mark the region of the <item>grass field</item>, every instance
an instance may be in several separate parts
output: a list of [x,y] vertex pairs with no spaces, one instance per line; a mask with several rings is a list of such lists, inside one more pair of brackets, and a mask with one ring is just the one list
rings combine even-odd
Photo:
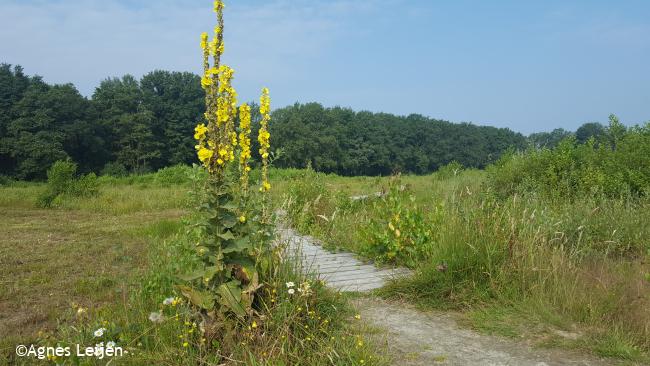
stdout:
[[[0,187],[0,208],[4,216],[0,223],[0,315],[0,364],[38,364],[39,360],[15,358],[14,350],[17,344],[57,345],[94,344],[93,330],[105,327],[111,338],[130,352],[128,357],[119,360],[120,364],[159,364],[180,365],[213,364],[223,362],[258,364],[385,364],[385,357],[366,336],[374,331],[354,320],[354,310],[348,305],[346,297],[331,292],[317,283],[313,284],[313,298],[306,302],[287,298],[283,280],[303,283],[312,279],[303,279],[288,267],[283,269],[272,291],[278,290],[276,306],[270,312],[267,322],[235,336],[228,355],[207,350],[192,327],[196,327],[182,305],[171,307],[161,305],[164,299],[174,294],[175,276],[189,271],[196,263],[193,246],[185,230],[184,218],[188,212],[189,183],[160,184],[146,176],[141,178],[104,179],[100,185],[100,195],[88,198],[67,198],[51,209],[38,208],[36,202],[45,185],[21,183]],[[161,310],[168,321],[158,325],[148,319],[151,313]],[[82,364],[102,364],[106,361],[74,359]]]
[[132,288],[134,281],[147,267],[149,241],[159,240],[175,233],[180,226],[180,218],[185,213],[186,190],[181,187],[143,187],[124,185],[103,187],[101,195],[95,198],[66,201],[64,207],[53,210],[37,208],[35,202],[37,194],[45,188],[39,183],[0,188],[0,208],[2,215],[0,222],[0,315],[0,331],[3,351],[16,344],[35,341],[39,331],[51,331],[72,312],[74,306],[96,309],[122,301]]

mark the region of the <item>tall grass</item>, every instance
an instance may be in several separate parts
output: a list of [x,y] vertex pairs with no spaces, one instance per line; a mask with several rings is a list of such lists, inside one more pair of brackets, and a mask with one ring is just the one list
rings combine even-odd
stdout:
[[[68,323],[56,333],[43,335],[40,342],[44,344],[93,344],[98,341],[92,332],[99,327],[106,327],[111,339],[128,351],[128,355],[119,360],[120,364],[132,365],[153,364],[198,365],[218,364],[287,365],[307,364],[312,365],[354,365],[361,364],[386,365],[386,359],[366,336],[368,329],[354,319],[354,314],[345,297],[329,290],[320,282],[304,274],[290,261],[284,261],[277,269],[271,282],[265,284],[265,290],[262,296],[263,310],[254,324],[244,324],[242,332],[220,334],[212,341],[206,341],[210,330],[202,334],[184,303],[172,306],[163,305],[164,298],[176,295],[174,285],[178,280],[176,276],[199,266],[191,236],[183,231],[171,232],[168,225],[156,225],[147,230],[151,236],[149,269],[129,293],[125,295],[121,303],[101,309],[95,313],[79,316],[71,312]],[[309,296],[288,293],[287,282],[293,282],[299,287],[306,282],[311,284]],[[160,310],[164,317],[162,323],[153,323],[147,319],[151,313]],[[96,360],[71,360],[85,364],[102,364]]]
[[[414,276],[394,282],[380,292],[386,297],[407,299],[427,307],[484,312],[488,317],[473,316],[475,326],[505,329],[506,323],[518,320],[517,331],[524,333],[542,324],[544,336],[561,338],[564,346],[587,348],[601,355],[642,360],[650,349],[650,283],[647,279],[650,268],[647,261],[650,250],[650,201],[646,198],[611,198],[601,195],[593,197],[585,196],[562,200],[531,193],[518,193],[504,199],[485,183],[485,172],[466,171],[459,174],[405,177],[398,183],[383,178],[367,188],[367,193],[386,192],[381,198],[371,195],[361,200],[345,199],[335,179],[309,172],[288,188],[288,213],[300,229],[320,237],[333,246],[353,251],[374,260],[413,267],[416,271]],[[579,336],[568,341],[556,335],[555,330],[571,330],[577,327]],[[402,216],[399,224],[393,219],[397,211]],[[403,254],[387,256],[391,251],[403,250]],[[416,241],[427,233],[427,243]],[[355,187],[347,187],[344,193],[355,191]],[[400,229],[399,237],[389,226]],[[407,226],[404,218],[409,215],[411,219]],[[403,190],[391,189],[397,183]],[[504,318],[496,314],[510,314]]]

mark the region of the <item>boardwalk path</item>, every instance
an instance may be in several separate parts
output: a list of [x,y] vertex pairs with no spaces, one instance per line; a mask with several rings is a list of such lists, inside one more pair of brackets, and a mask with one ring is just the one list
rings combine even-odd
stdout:
[[387,279],[400,275],[408,274],[410,272],[404,268],[390,269],[379,269],[371,264],[365,264],[349,253],[331,253],[322,248],[316,239],[296,233],[292,228],[280,228],[279,232],[281,241],[288,243],[288,253],[295,253],[301,257],[303,270],[317,275],[330,286],[341,291],[369,291],[383,286]]

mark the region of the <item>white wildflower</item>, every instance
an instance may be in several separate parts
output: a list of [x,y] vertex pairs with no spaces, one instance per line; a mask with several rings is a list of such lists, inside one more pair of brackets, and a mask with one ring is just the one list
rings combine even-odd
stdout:
[[174,302],[175,298],[173,297],[169,297],[165,299],[164,298],[163,305],[170,305]]
[[295,286],[294,282],[287,282],[286,285],[287,288],[291,288]]
[[289,294],[292,295],[296,292],[295,291],[293,288],[289,288],[288,291]]
[[153,322],[156,323],[160,323],[164,321],[164,317],[162,314],[162,312],[153,312],[149,315],[148,319]]
[[103,335],[106,330],[106,328],[101,328],[97,329],[94,333],[95,338],[96,337],[100,337],[103,336]]
[[114,341],[108,341],[106,344],[106,348],[115,348],[116,344]]

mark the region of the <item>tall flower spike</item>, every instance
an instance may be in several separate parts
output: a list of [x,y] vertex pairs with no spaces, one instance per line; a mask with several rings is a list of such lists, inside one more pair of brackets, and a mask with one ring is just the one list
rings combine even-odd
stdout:
[[268,180],[268,163],[270,144],[270,134],[268,131],[268,124],[270,120],[270,101],[269,90],[263,87],[260,99],[260,111],[262,118],[258,135],[258,141],[260,145],[259,153],[262,158],[262,185],[259,191],[266,192],[270,191],[271,186]]
[[239,107],[239,122],[240,120],[239,129],[239,140],[240,150],[239,165],[242,188],[242,191],[246,194],[248,190],[248,176],[250,169],[248,163],[251,156],[251,149],[250,147],[251,143],[250,139],[251,129],[251,118],[250,107],[244,103]]

